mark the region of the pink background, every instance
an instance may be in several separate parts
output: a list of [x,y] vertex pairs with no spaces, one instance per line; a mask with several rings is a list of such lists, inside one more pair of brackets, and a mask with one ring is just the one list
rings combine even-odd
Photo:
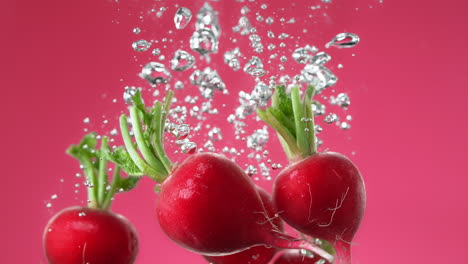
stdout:
[[[424,1],[384,0],[383,4],[373,1],[335,1],[336,7],[329,8],[330,22],[318,38],[322,43],[341,31],[356,32],[363,40],[355,49],[335,52],[334,58],[345,66],[338,73],[340,87],[351,95],[352,128],[348,133],[351,140],[333,139],[334,133],[343,138],[343,132],[332,132],[328,139],[330,149],[349,155],[354,150],[352,158],[359,167],[366,181],[368,193],[368,206],[363,224],[356,238],[354,249],[355,263],[464,263],[468,261],[466,237],[468,233],[467,170],[468,126],[466,104],[468,97],[466,82],[468,3],[462,0]],[[3,229],[1,263],[45,263],[41,247],[42,229],[52,214],[61,208],[83,203],[84,189],[75,195],[73,185],[79,181],[73,176],[78,170],[77,163],[63,153],[67,146],[78,141],[83,134],[83,118],[89,117],[93,120],[109,119],[108,126],[94,125],[90,129],[112,129],[122,105],[121,98],[123,87],[137,81],[138,65],[129,44],[139,38],[130,31],[136,24],[133,14],[137,13],[137,1],[132,1],[131,8],[118,9],[114,3],[102,0],[49,1],[15,1],[7,7],[3,62],[2,145],[1,157],[4,179],[0,200],[7,206],[0,219]],[[203,259],[178,247],[167,239],[157,225],[154,214],[154,195],[151,182],[145,179],[139,187],[139,191],[119,196],[112,209],[130,218],[139,231],[141,247],[137,263],[205,263]],[[59,194],[50,211],[45,204],[52,194]],[[119,103],[111,104],[111,98],[118,98]],[[212,5],[222,6],[223,0]],[[214,62],[222,60],[220,53]],[[238,94],[233,86],[231,94]],[[198,1],[190,6],[201,6]],[[295,12],[306,12],[299,8]]]

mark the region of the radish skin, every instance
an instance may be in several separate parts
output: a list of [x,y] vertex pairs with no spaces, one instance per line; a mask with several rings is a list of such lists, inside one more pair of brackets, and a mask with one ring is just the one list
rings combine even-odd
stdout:
[[[267,264],[273,257],[276,253],[277,249],[273,247],[256,246],[243,251],[238,253],[224,256],[205,256],[205,259],[209,261],[209,263],[214,264],[240,264],[238,263],[247,264]],[[273,204],[272,197],[263,189],[257,186],[255,187],[259,194],[263,204],[268,214],[268,218],[272,219],[273,224],[275,224],[281,230],[283,230],[283,224],[281,219],[277,215]]]
[[104,210],[77,206],[68,208],[61,211],[51,218],[44,231],[43,242],[45,254],[50,264],[71,264],[94,263],[133,264],[136,258],[139,246],[137,233],[135,229],[127,219],[120,215]]

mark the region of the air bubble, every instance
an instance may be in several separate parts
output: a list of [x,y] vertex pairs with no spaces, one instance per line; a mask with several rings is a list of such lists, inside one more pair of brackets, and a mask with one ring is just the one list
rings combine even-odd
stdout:
[[135,51],[142,52],[146,51],[151,47],[151,43],[145,40],[139,40],[132,43],[132,47]]
[[359,43],[360,39],[358,35],[351,33],[340,33],[335,36],[332,40],[325,45],[326,48],[329,48],[330,46],[334,46],[338,48],[351,48],[355,46]]
[[174,17],[175,28],[176,27],[178,29],[183,29],[187,26],[190,21],[192,17],[192,13],[189,8],[182,7],[178,9]]

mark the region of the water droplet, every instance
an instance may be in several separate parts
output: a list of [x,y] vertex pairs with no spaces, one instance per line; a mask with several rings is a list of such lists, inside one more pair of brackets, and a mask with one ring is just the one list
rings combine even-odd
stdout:
[[133,29],[133,33],[136,34],[140,34],[141,33],[141,29],[137,27]]
[[184,87],[184,85],[182,81],[176,81],[175,85],[174,83],[174,88],[177,90],[182,90]]
[[171,61],[171,66],[172,70],[178,71],[182,71],[186,70],[190,68],[195,64],[195,60],[194,56],[193,56],[187,52],[182,50],[177,50],[174,55],[173,59]]
[[244,16],[243,16],[239,18],[238,25],[237,25],[232,28],[233,32],[238,33],[239,33],[244,36],[250,34],[250,32],[252,28],[252,26],[248,18]]
[[140,73],[140,77],[147,80],[151,85],[156,85],[162,83],[167,83],[172,77],[170,73],[165,67],[163,64],[156,62],[150,62],[142,68],[142,72]]
[[215,149],[214,145],[212,141],[208,140],[203,146],[210,151],[213,152],[215,151]]
[[246,14],[251,11],[250,10],[247,6],[245,6],[241,8],[241,14],[245,15]]
[[87,181],[89,180],[86,181],[82,184],[85,184],[83,185],[89,188],[93,188],[95,186],[90,182],[92,181]]
[[273,163],[272,166],[273,171],[274,170],[281,169],[282,167],[282,165],[278,163]]
[[341,107],[347,107],[350,105],[350,101],[349,96],[345,93],[339,93],[336,98],[332,96],[330,98],[330,103],[333,105],[338,105]]
[[221,31],[220,26],[219,26],[217,13],[212,7],[209,3],[205,2],[205,3],[202,8],[201,8],[197,14],[197,18],[196,27],[197,30],[204,29],[210,29],[213,33],[216,38],[220,37]]
[[226,51],[224,55],[224,62],[228,64],[228,66],[232,68],[234,71],[238,71],[240,68],[240,63],[239,59],[241,55],[239,48],[234,48],[234,49],[230,51]]
[[317,134],[322,132],[323,130],[323,129],[320,125],[316,124],[314,127],[314,129]]
[[255,77],[263,76],[266,72],[263,68],[263,64],[259,57],[253,56],[245,65],[243,71]]
[[159,48],[155,48],[152,52],[153,55],[156,56],[160,55],[161,54],[161,50]]
[[325,105],[320,103],[321,102],[314,101],[312,104],[312,109],[315,116],[322,115],[324,115],[326,110],[326,109]]
[[186,154],[191,154],[195,153],[195,152],[197,148],[197,147],[196,143],[192,142],[188,142],[184,143],[181,147],[181,151]]
[[267,106],[267,104],[271,97],[273,92],[271,88],[269,86],[262,82],[258,82],[251,93],[251,99],[255,102],[256,106],[265,107]]
[[50,203],[48,203],[44,206],[46,206],[46,208],[51,208],[52,207],[52,203],[48,202]]
[[316,88],[316,93],[320,93],[326,88],[335,85],[338,79],[329,69],[323,66],[319,66],[312,64],[307,64],[301,73],[303,77],[306,82],[312,85]]
[[310,61],[311,64],[316,65],[318,66],[323,65],[327,62],[331,60],[331,56],[324,52],[320,52],[313,56],[312,57]]
[[182,7],[178,9],[174,17],[174,19],[175,27],[178,29],[182,29],[186,27],[190,21],[192,17],[192,13],[189,8]]
[[258,129],[251,135],[247,137],[247,147],[250,148],[258,150],[261,150],[265,145],[268,141],[269,135],[268,131],[266,127],[265,127],[261,129]]
[[190,127],[186,124],[180,124],[182,125],[178,125],[175,129],[172,130],[172,134],[178,138],[179,139],[184,139],[189,135],[190,131]]
[[359,43],[360,39],[358,35],[351,33],[340,33],[335,36],[332,40],[325,45],[326,48],[330,48],[328,47],[333,46],[340,48],[350,48],[355,46]]
[[205,98],[212,98],[214,94],[214,90],[219,90],[225,92],[225,85],[218,74],[216,70],[212,70],[208,67],[202,71],[198,70],[194,71],[190,77],[191,83],[198,86],[202,96]]
[[87,117],[85,119],[84,117],[83,123],[88,124],[90,123],[90,119],[91,118]]
[[82,217],[87,215],[83,212],[80,212],[79,214],[78,212],[78,216]]
[[136,94],[137,90],[137,88],[133,86],[126,86],[123,94],[123,98],[125,103],[128,104],[132,103],[132,97]]
[[146,51],[151,47],[151,43],[145,40],[139,40],[132,43],[132,46],[135,51],[142,52]]
[[351,126],[348,122],[343,122],[340,124],[340,128],[344,130],[348,130],[352,127]]
[[267,17],[265,21],[266,23],[266,24],[270,25],[274,23],[274,19],[271,17]]
[[282,40],[288,38],[289,36],[290,35],[286,33],[282,33],[277,37]]
[[57,194],[53,194],[51,197],[51,199],[57,199],[58,197],[58,195]]
[[210,140],[214,141],[218,141],[222,140],[223,137],[222,136],[220,128],[216,127],[213,127],[208,133],[208,138],[209,136]]
[[206,55],[210,53],[217,53],[218,51],[218,40],[211,29],[205,28],[206,29],[201,29],[194,32],[190,39],[190,45],[191,49],[197,52],[202,55]]
[[294,51],[292,55],[293,59],[299,63],[305,64],[309,61],[312,56],[312,54],[317,52],[318,51],[316,47],[307,45],[305,47],[299,48]]
[[338,118],[336,114],[332,113],[329,114],[325,117],[324,122],[328,124],[331,124],[338,121]]
[[256,167],[252,165],[248,165],[245,171],[247,175],[251,177],[252,176],[256,174],[258,173],[256,172],[258,172]]
[[111,136],[117,136],[118,134],[118,130],[115,128],[111,130],[110,133]]

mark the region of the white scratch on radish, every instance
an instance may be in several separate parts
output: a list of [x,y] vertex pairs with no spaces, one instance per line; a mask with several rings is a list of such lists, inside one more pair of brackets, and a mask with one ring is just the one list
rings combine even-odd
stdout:
[[310,186],[310,184],[306,184],[308,185],[308,188],[310,199],[308,214],[308,220],[309,222],[313,222],[312,218],[311,220],[312,203],[313,199],[312,198],[312,194]]
[[331,217],[329,223],[325,224],[317,224],[321,227],[326,227],[330,226],[333,220],[335,214],[338,209],[341,208],[342,205],[344,200],[346,197],[349,190],[349,188],[348,186],[346,192],[342,195],[341,200],[339,199],[336,200],[336,204],[334,208],[329,208],[327,209],[333,211],[331,215]]
[[358,243],[354,243],[350,241],[345,240],[342,238],[346,232],[347,230],[347,228],[345,228],[341,234],[342,235],[337,235],[335,236],[335,240],[340,241],[341,241],[350,245],[355,245]]
[[273,227],[273,230],[276,231],[281,232],[281,231],[277,225],[272,221],[280,216],[277,214],[276,213],[273,217],[269,217],[268,213],[264,211],[262,212],[256,212],[254,213],[265,215],[263,216],[267,219],[263,222],[257,222],[257,224],[263,225],[268,222],[270,222]]
[[86,264],[85,257],[85,255],[87,243],[86,241],[83,247],[82,258],[83,261],[82,264]]

